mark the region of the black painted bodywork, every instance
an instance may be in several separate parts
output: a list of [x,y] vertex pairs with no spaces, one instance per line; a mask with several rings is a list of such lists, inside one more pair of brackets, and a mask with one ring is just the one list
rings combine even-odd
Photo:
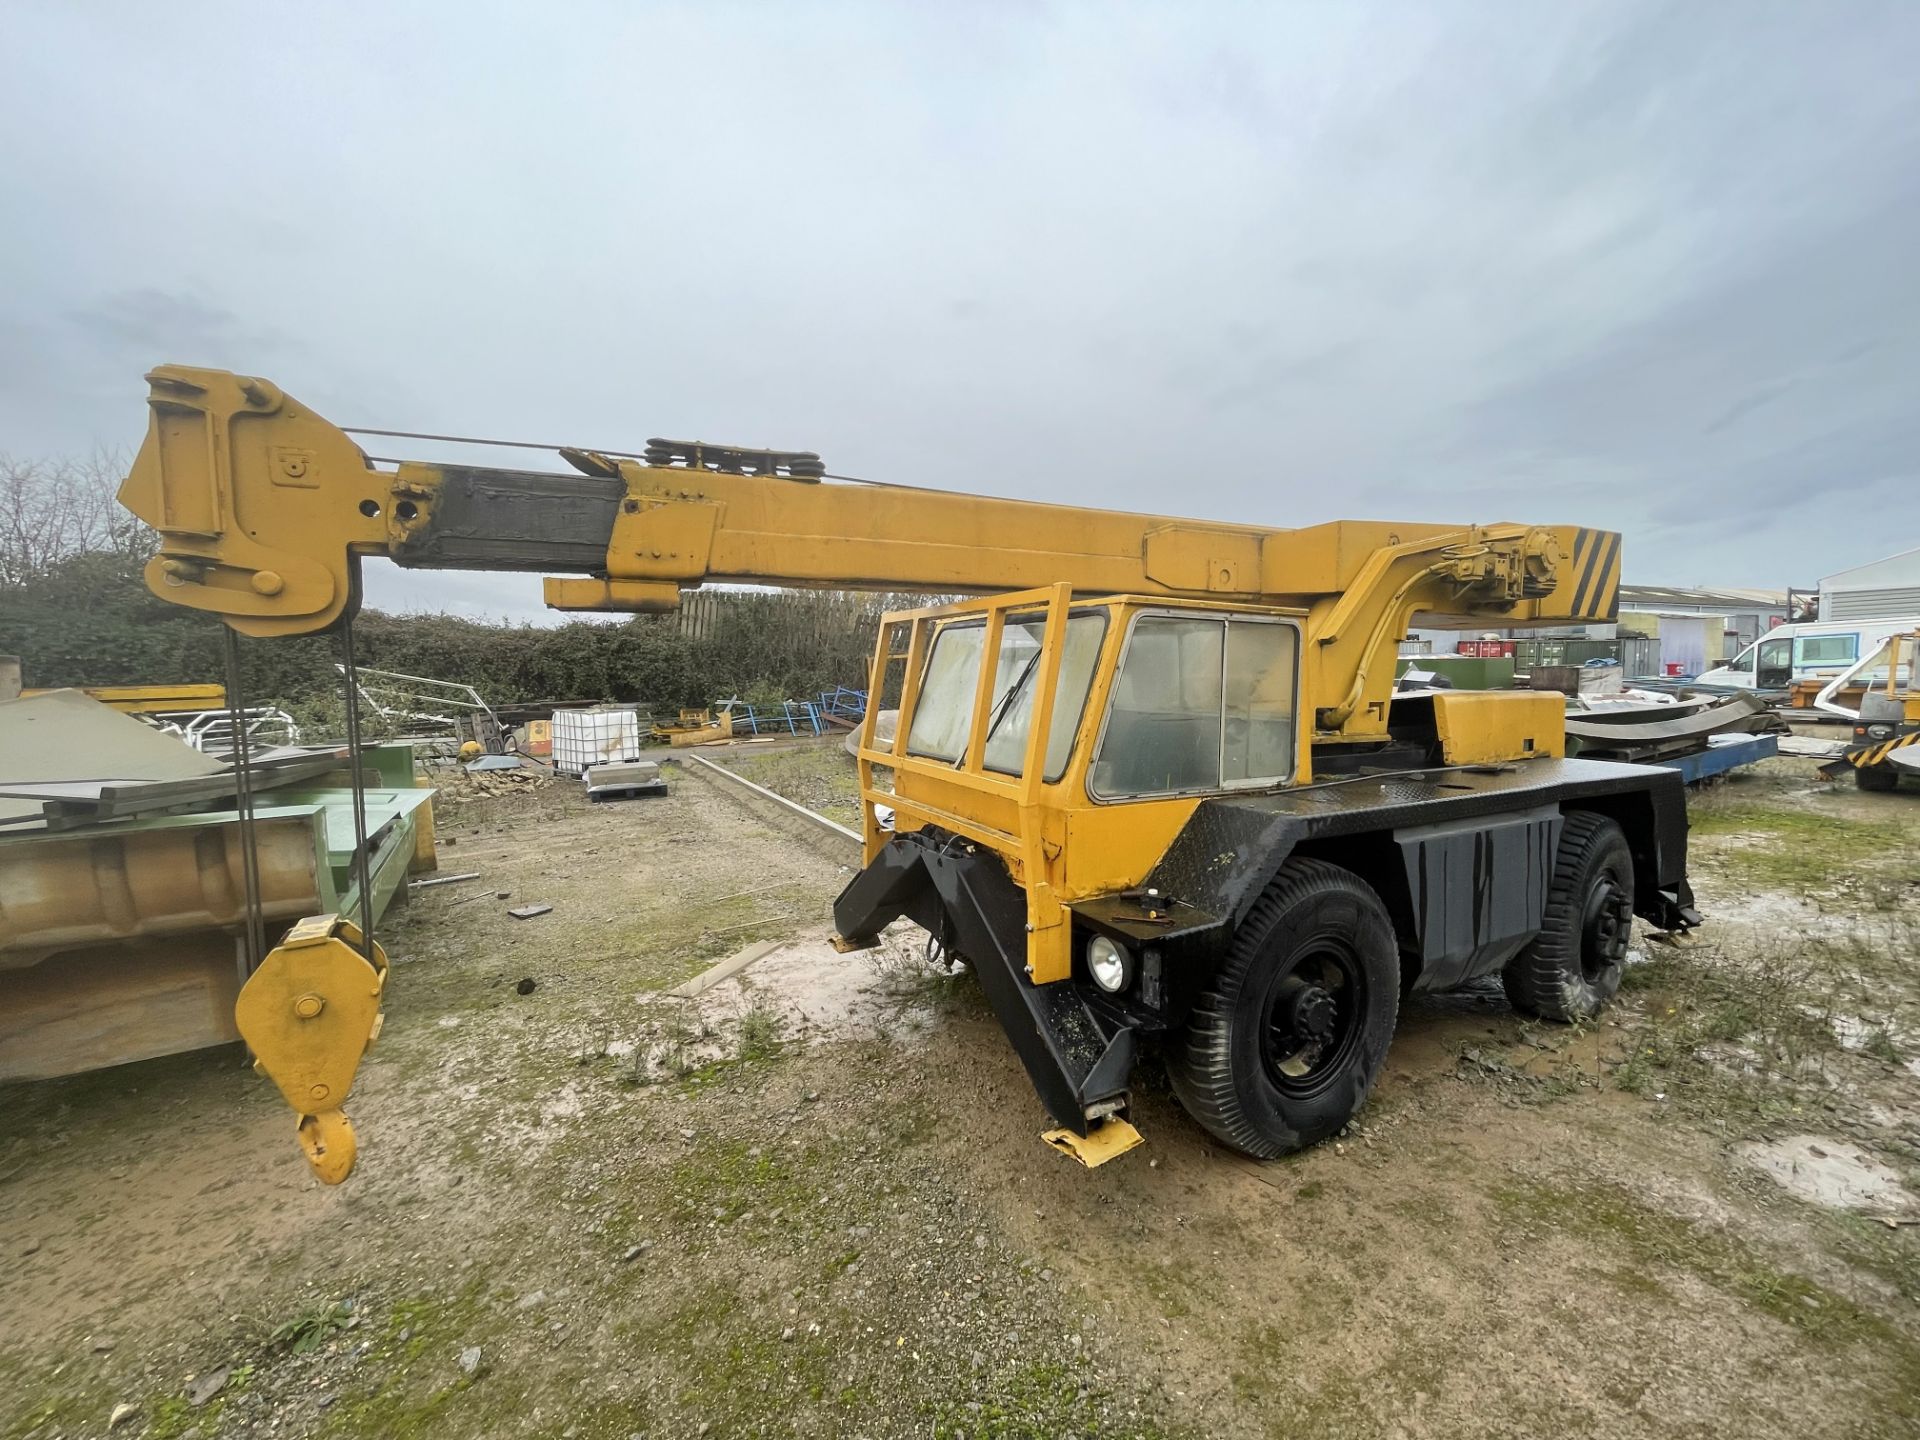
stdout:
[[958,839],[928,831],[897,836],[843,891],[833,907],[837,930],[849,940],[869,940],[890,921],[904,916],[936,936],[947,950],[969,960],[1004,1030],[1025,1065],[1043,1103],[1059,1123],[1085,1135],[1089,1108],[1124,1095],[1134,1058],[1134,1025],[1122,1018],[1098,1013],[1088,1002],[1092,989],[1069,982],[1035,986],[1026,976],[1026,901],[996,854]]
[[1636,912],[1660,929],[1684,929],[1699,922],[1685,876],[1686,823],[1684,783],[1674,770],[1597,761],[1540,759],[1510,766],[1462,767],[1343,779],[1270,793],[1204,799],[1140,890],[1075,903],[1076,958],[1086,935],[1106,932],[1139,956],[1138,979],[1120,996],[1107,996],[1078,973],[1070,980],[1035,987],[1026,977],[1025,899],[993,852],[932,830],[897,835],[835,901],[835,926],[848,939],[870,939],[897,917],[912,919],[969,962],[1056,1122],[1084,1135],[1089,1107],[1123,1100],[1137,1035],[1182,1024],[1256,900],[1291,855],[1309,856],[1348,868],[1376,890],[1394,922],[1408,989],[1441,989],[1498,970],[1538,932],[1564,810],[1604,813],[1622,826],[1634,857]]

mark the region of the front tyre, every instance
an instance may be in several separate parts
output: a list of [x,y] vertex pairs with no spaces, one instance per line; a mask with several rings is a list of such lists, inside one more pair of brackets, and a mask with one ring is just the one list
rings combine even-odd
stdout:
[[1568,811],[1564,816],[1539,934],[1502,972],[1509,1001],[1520,1011],[1560,1022],[1594,1018],[1611,1000],[1621,984],[1634,910],[1633,859],[1623,832],[1613,820],[1590,812]]
[[1400,986],[1397,948],[1390,920],[1375,892],[1349,872],[1318,860],[1294,859],[1286,863],[1240,927],[1224,964],[1169,1051],[1169,1071],[1174,1091],[1193,1118],[1224,1143],[1255,1158],[1268,1159],[1298,1151],[1335,1133],[1359,1111],[1380,1071],[1395,1026]]
[[1864,765],[1853,768],[1857,788],[1864,791],[1881,793],[1894,791],[1898,787],[1899,773],[1893,765],[1884,762],[1874,765]]

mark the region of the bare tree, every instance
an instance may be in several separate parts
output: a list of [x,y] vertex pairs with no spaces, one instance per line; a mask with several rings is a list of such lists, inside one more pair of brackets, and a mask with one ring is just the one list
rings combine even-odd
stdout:
[[153,552],[153,533],[117,504],[116,493],[127,466],[122,454],[102,449],[85,459],[21,460],[0,452],[0,586],[29,582],[68,558],[87,552],[106,552],[137,560]]

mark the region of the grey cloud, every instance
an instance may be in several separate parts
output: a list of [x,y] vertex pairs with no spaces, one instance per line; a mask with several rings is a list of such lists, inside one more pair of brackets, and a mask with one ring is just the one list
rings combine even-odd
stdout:
[[[1852,0],[1828,7],[1743,0],[1297,4],[1259,7],[640,7],[580,0],[542,12],[334,5],[305,19],[295,84],[219,13],[23,7],[0,57],[0,122],[26,142],[0,149],[0,193],[35,223],[0,229],[0,448],[31,453],[132,442],[143,423],[139,372],[166,358],[262,372],[341,422],[627,446],[661,432],[817,449],[848,473],[1090,504],[1290,525],[1352,515],[1431,520],[1560,519],[1622,528],[1631,579],[1796,584],[1887,548],[1834,517],[1912,486],[1920,373],[1919,6]],[[374,601],[537,616],[534,579],[404,574],[369,576]]]
[[196,353],[226,349],[240,329],[234,314],[190,297],[147,288],[108,295],[69,313],[68,319],[83,335],[118,349],[130,346],[149,353],[186,345]]

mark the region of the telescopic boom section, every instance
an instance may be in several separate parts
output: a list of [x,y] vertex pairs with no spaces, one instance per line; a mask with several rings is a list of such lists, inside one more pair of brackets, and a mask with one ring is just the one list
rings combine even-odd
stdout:
[[1533,625],[1613,618],[1621,548],[1614,532],[1507,524],[1478,527],[1343,521],[1296,529],[1229,525],[898,487],[829,483],[815,477],[716,470],[701,450],[679,451],[664,465],[563,450],[575,475],[415,463],[377,470],[348,435],[267,381],[216,370],[163,365],[149,374],[150,430],[119,498],[162,537],[146,578],[160,597],[217,614],[239,632],[266,637],[329,629],[358,605],[357,556],[381,554],[406,567],[548,572],[547,604],[566,610],[662,611],[676,607],[681,591],[709,582],[936,593],[1016,591],[1066,583],[1081,595],[1123,594],[1297,607],[1308,610],[1308,683],[1320,732],[1342,739],[1383,730],[1395,644],[1416,612],[1467,624]]

